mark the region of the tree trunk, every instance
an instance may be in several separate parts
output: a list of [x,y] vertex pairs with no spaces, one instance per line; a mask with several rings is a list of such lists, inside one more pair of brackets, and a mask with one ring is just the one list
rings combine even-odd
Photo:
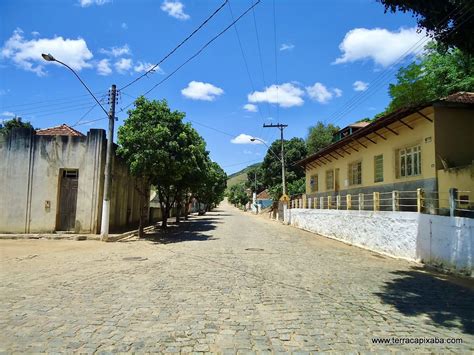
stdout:
[[187,220],[188,220],[190,212],[190,208],[191,198],[193,197],[189,197],[188,199],[187,197],[185,204],[185,208],[184,219]]
[[144,234],[143,212],[144,210],[144,201],[143,194],[140,194],[140,199],[139,204],[140,208],[139,215],[139,221],[138,236],[139,238],[143,238]]

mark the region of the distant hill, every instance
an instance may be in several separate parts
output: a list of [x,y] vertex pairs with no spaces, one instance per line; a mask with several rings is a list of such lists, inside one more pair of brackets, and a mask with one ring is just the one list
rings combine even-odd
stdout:
[[228,176],[227,185],[227,187],[230,187],[234,185],[238,184],[247,180],[247,171],[252,168],[257,167],[261,165],[261,163],[257,163],[252,165],[251,165],[239,171]]

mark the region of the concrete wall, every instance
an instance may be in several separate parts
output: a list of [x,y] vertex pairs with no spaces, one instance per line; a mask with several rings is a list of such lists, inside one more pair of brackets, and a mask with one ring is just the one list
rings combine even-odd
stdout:
[[[377,191],[385,189],[391,192],[393,185],[411,184],[416,181],[431,181],[436,178],[434,135],[434,124],[416,113],[405,117],[404,121],[415,129],[412,130],[400,123],[395,123],[389,126],[400,135],[396,135],[387,130],[379,130],[386,140],[372,134],[370,137],[376,144],[361,138],[366,148],[354,142],[349,142],[359,151],[357,152],[348,147],[344,148],[350,155],[341,150],[337,150],[343,157],[334,152],[332,157],[328,155],[329,162],[325,160],[317,162],[322,166],[307,167],[306,174],[306,191],[307,195],[318,193],[338,192],[336,188],[326,189],[326,171],[339,169],[339,191],[354,190],[366,188],[373,188]],[[399,149],[416,145],[421,145],[421,174],[416,176],[402,177],[397,175],[398,168],[396,154]],[[356,185],[349,185],[349,164],[361,160],[362,184]],[[374,156],[383,154],[383,182],[374,182]],[[310,181],[314,174],[318,174],[318,191],[312,191]],[[422,111],[425,115],[434,120],[434,111],[431,106]],[[427,188],[428,186],[417,186]]]
[[459,196],[468,196],[470,202],[461,204],[459,208],[474,208],[474,164],[471,165],[457,168],[442,169],[438,171],[438,185],[440,196],[440,208],[449,208],[448,198],[447,200],[450,188],[456,188],[460,191]]
[[354,245],[392,256],[417,261],[438,265],[471,275],[473,271],[474,253],[474,239],[473,234],[474,220],[468,218],[427,215],[414,212],[384,212],[328,210],[288,209],[285,214],[285,221],[296,227],[313,232]]
[[[103,193],[102,189],[105,164],[106,141],[104,130],[91,129],[85,137],[71,136],[54,136],[36,135],[34,131],[29,129],[18,129],[12,131],[10,135],[0,138],[0,232],[9,233],[50,233],[56,230],[59,200],[59,185],[61,169],[79,169],[76,218],[74,231],[80,233],[98,233],[100,229],[101,212]],[[137,195],[133,192],[134,180],[128,174],[125,166],[117,161],[114,165],[113,174],[111,208],[111,230],[139,220],[138,213]]]

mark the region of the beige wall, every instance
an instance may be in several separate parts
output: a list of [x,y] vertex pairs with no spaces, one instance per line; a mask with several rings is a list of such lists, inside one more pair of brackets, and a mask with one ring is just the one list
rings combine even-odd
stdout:
[[[343,158],[334,152],[331,154],[339,159],[328,157],[332,162],[323,163],[319,160],[320,167],[311,167],[307,166],[306,175],[306,194],[312,194],[310,183],[311,176],[318,174],[319,192],[329,192],[334,190],[326,190],[326,171],[332,169],[339,169],[339,179],[340,191],[356,188],[367,187],[373,187],[406,182],[415,182],[419,180],[436,178],[434,138],[434,124],[417,114],[412,114],[403,120],[415,129],[410,129],[401,123],[395,123],[389,126],[400,135],[397,136],[385,129],[378,131],[387,139],[385,140],[371,133],[370,138],[377,143],[375,144],[363,138],[359,139],[367,148],[356,143],[352,143],[357,152],[346,146],[345,150],[351,153],[350,155],[338,149]],[[415,145],[421,145],[421,174],[417,176],[405,177],[397,177],[396,158],[397,149]],[[348,168],[349,164],[360,160],[362,164],[362,185],[349,185],[349,173]],[[383,154],[383,182],[374,182],[374,156]],[[427,116],[434,120],[434,110],[430,107],[421,111]]]
[[[89,131],[86,137],[36,135],[31,129],[14,130],[8,137],[0,137],[0,232],[13,233],[46,233],[55,231],[58,213],[59,177],[62,169],[79,169],[75,233],[96,233],[100,231],[101,210],[103,193],[102,189],[105,164],[106,141],[104,130],[93,129]],[[113,172],[110,230],[138,221],[138,195],[134,190],[135,180],[130,177],[126,168],[116,157]]]
[[445,170],[443,169],[438,171],[438,181],[440,201],[440,208],[448,208],[449,204],[448,200],[449,196],[449,188],[456,188],[460,191],[459,196],[469,196],[469,203],[461,205],[460,208],[466,208],[469,206],[474,207],[474,163],[473,165],[457,168],[453,168]]

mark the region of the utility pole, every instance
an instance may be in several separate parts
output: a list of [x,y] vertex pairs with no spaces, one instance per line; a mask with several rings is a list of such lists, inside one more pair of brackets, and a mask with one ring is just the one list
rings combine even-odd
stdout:
[[107,140],[107,149],[106,156],[104,189],[101,224],[101,240],[106,241],[108,237],[109,231],[110,207],[112,171],[113,147],[113,140],[115,116],[116,94],[116,86],[114,83],[109,91],[109,98],[110,110],[108,114],[109,122]]
[[289,127],[287,126],[289,125],[277,123],[279,124],[263,124],[263,128],[276,128],[280,129],[281,137],[281,155],[282,175],[282,187],[283,195],[286,195],[286,185],[285,170],[284,149],[284,139],[283,132],[284,128]]

